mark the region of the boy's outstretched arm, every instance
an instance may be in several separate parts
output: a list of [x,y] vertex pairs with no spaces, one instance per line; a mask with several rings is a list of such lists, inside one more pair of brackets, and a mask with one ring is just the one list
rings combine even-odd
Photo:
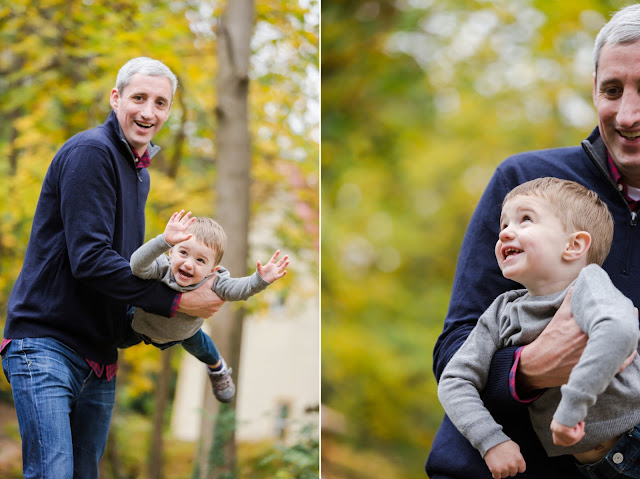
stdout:
[[232,278],[228,270],[221,266],[216,272],[217,278],[213,286],[213,290],[224,300],[231,301],[237,301],[246,300],[250,297],[265,289],[272,283],[286,274],[285,268],[289,265],[289,260],[286,254],[279,262],[277,259],[280,253],[279,249],[266,265],[262,266],[260,261],[257,262],[256,272],[249,276],[238,278]]
[[262,279],[269,283],[272,283],[286,274],[286,268],[289,264],[289,258],[286,254],[279,262],[277,259],[281,250],[277,250],[267,264],[263,266],[259,260],[257,262],[257,266],[256,270]]

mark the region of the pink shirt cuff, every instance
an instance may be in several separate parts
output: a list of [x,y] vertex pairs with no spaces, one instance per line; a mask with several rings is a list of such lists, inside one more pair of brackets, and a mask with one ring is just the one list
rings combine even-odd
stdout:
[[514,354],[514,362],[509,374],[509,388],[511,396],[517,401],[521,403],[527,404],[533,402],[541,396],[541,393],[538,393],[531,397],[527,398],[522,398],[518,395],[516,387],[516,377],[517,369],[521,355],[524,346],[517,348]]

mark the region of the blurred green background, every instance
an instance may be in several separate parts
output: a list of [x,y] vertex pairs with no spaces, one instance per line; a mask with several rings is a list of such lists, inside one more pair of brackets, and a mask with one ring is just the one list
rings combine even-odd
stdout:
[[[0,237],[0,331],[3,331],[8,295],[20,270],[42,181],[54,153],[72,134],[102,124],[110,114],[109,97],[119,68],[132,57],[147,56],[161,60],[177,74],[179,83],[170,118],[154,141],[163,148],[151,165],[152,185],[147,208],[147,240],[162,232],[171,214],[183,208],[197,215],[216,217],[216,119],[217,29],[227,1],[121,0],[0,0]],[[248,314],[281,317],[287,305],[314,304],[318,294],[319,204],[319,0],[258,0],[254,2],[254,18],[249,89],[249,102],[252,161],[251,218],[262,226],[252,229],[247,271],[231,272],[238,277],[255,269],[256,251],[281,249],[294,258],[287,278],[247,303]],[[190,478],[197,444],[172,440],[168,433],[170,405],[161,432],[152,429],[151,418],[156,408],[161,363],[159,350],[141,345],[127,350],[120,356],[116,410],[101,478],[146,478],[152,435],[167,433],[164,478]],[[301,452],[289,443],[240,445],[239,477],[300,477],[300,470],[317,475],[318,438],[314,426],[301,443]],[[8,382],[0,373],[0,478],[21,477],[19,438]],[[178,347],[172,356],[168,395],[171,403],[182,352]]]
[[612,1],[565,2],[521,0],[450,1],[444,0],[351,1],[323,0],[321,7],[321,173],[321,247],[322,401],[327,413],[323,415],[322,468],[324,478],[411,478],[424,476],[423,465],[442,417],[431,367],[432,350],[445,318],[456,261],[464,231],[477,201],[497,164],[509,155],[526,150],[576,145],[597,125],[591,97],[593,68],[592,49],[596,34],[613,12],[630,2]]

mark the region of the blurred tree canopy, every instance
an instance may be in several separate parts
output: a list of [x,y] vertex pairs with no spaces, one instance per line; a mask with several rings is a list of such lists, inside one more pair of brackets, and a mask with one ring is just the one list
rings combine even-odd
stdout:
[[[445,317],[456,260],[464,232],[477,201],[497,164],[508,156],[521,151],[579,144],[597,124],[592,102],[593,40],[612,12],[623,6],[621,1],[556,2],[540,0],[413,0],[352,2],[333,0],[322,2],[322,135],[321,139],[322,201],[322,402],[346,416],[345,447],[376,452],[377,457],[397,466],[395,477],[419,477],[442,415],[431,367],[432,349]],[[383,466],[371,460],[370,473],[369,477]]]
[[[55,152],[71,135],[104,122],[110,112],[109,95],[120,67],[131,58],[144,55],[161,60],[174,71],[180,80],[169,120],[154,141],[164,149],[152,160],[152,185],[147,208],[147,239],[161,233],[172,212],[185,208],[199,215],[215,217],[216,135],[216,26],[225,3],[213,0],[193,1],[156,0],[152,1],[58,0],[0,2],[0,190],[0,322],[2,329],[9,292],[20,270],[43,177]],[[275,232],[253,232],[250,245],[269,250],[284,249],[299,261],[300,271],[318,272],[319,174],[318,154],[319,132],[319,6],[317,0],[258,0],[252,44],[249,100],[252,143],[252,216],[276,214]],[[118,391],[122,398],[133,399],[154,389],[153,376],[159,365],[157,349],[143,346],[130,349],[125,356],[134,358]],[[290,280],[268,294],[303,299],[318,292]],[[262,295],[247,306],[256,310],[270,296]],[[0,391],[9,391],[4,375],[0,379]],[[247,270],[255,268],[255,258],[248,259]]]

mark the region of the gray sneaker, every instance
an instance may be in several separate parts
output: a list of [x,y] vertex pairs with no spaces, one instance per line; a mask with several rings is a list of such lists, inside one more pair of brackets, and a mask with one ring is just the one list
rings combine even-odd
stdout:
[[217,400],[223,403],[230,403],[235,394],[235,385],[231,376],[232,369],[227,367],[226,362],[221,357],[222,365],[222,369],[219,371],[213,371],[207,366],[206,366],[209,378],[212,385],[213,393]]

